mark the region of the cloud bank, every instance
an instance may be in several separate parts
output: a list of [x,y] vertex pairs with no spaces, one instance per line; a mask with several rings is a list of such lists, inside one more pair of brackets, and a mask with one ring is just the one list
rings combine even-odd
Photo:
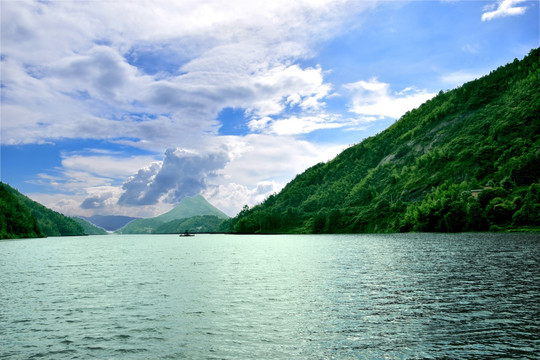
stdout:
[[[401,91],[395,91],[395,84],[351,72],[339,83],[330,83],[332,69],[324,68],[324,56],[320,64],[316,53],[325,43],[362,25],[378,1],[316,0],[254,2],[246,0],[211,0],[102,1],[91,2],[2,1],[2,54],[1,58],[2,134],[0,141],[3,145],[58,143],[82,139],[120,149],[119,153],[63,152],[61,166],[41,173],[34,182],[64,192],[64,197],[48,197],[49,204],[61,204],[73,214],[81,210],[87,215],[92,211],[139,216],[167,210],[183,197],[201,193],[232,216],[245,204],[252,205],[282,188],[293,176],[320,161],[328,161],[346,146],[339,141],[351,143],[362,139],[350,133],[400,116],[434,96],[432,92],[402,82]],[[482,15],[484,21],[503,16],[518,15],[527,9],[517,0],[505,0]],[[473,75],[455,72],[440,77],[448,83],[463,81]],[[234,109],[242,120],[220,118],[225,109]],[[348,131],[350,141],[333,138]],[[369,41],[365,42],[364,54],[369,55]],[[472,54],[477,50],[469,46],[466,51]],[[227,132],[235,126],[243,131]],[[384,7],[393,7],[392,2],[385,2]]]
[[289,107],[296,106],[307,111],[321,108],[331,88],[324,81],[321,68],[303,67],[294,62],[312,56],[311,43],[328,37],[343,28],[352,17],[370,7],[374,2],[353,3],[344,0],[312,1],[275,1],[264,3],[239,0],[226,2],[214,1],[96,2],[44,2],[22,1],[2,3],[2,144],[24,144],[72,138],[87,138],[120,141],[130,141],[131,145],[161,151],[165,148],[178,146],[178,133],[183,135],[183,146],[194,146],[201,136],[217,133],[219,125],[216,119],[220,111],[227,107],[243,108],[251,120],[279,114]]
[[138,171],[136,175],[129,178],[122,186],[123,192],[118,201],[118,205],[153,205],[161,201],[173,204],[177,203],[186,196],[191,197],[200,193],[206,189],[208,177],[215,176],[216,171],[223,168],[228,161],[227,153],[200,154],[182,149],[167,149],[162,162],[156,162]]

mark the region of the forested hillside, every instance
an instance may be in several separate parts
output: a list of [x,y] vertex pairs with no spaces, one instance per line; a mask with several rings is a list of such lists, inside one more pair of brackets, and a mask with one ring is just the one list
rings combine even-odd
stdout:
[[108,234],[106,230],[97,226],[82,218],[78,217],[71,217],[71,219],[78,223],[82,227],[85,234],[88,235],[106,235]]
[[33,238],[40,237],[44,237],[44,235],[38,227],[36,218],[31,214],[29,210],[10,190],[7,186],[0,182],[0,239]]
[[299,175],[278,194],[271,196],[261,204],[251,208],[245,207],[236,217],[225,222],[221,230],[244,233],[269,232],[308,233],[435,231],[444,232],[497,230],[515,228],[534,228],[540,226],[540,49],[534,49],[526,57],[501,67],[487,75],[451,91],[442,92],[418,108],[409,112],[383,132],[347,149],[330,162],[318,164]]
[[4,239],[9,238],[41,237],[45,236],[62,236],[85,235],[83,228],[76,221],[50,209],[30,199],[8,185],[0,182],[0,225],[1,227],[0,238]]
[[213,215],[203,215],[182,219],[172,220],[161,225],[154,230],[153,233],[158,234],[176,234],[183,233],[186,231],[190,233],[213,232],[217,232],[224,219]]
[[[165,213],[153,218],[137,219],[129,223],[115,232],[120,234],[163,233],[168,233],[183,232],[187,229],[191,231],[213,232],[218,230],[219,225],[223,220],[228,218],[228,216],[208,202],[205,198],[200,195],[183,198],[177,206]],[[198,231],[194,229],[201,227]],[[180,229],[180,231],[173,230]]]

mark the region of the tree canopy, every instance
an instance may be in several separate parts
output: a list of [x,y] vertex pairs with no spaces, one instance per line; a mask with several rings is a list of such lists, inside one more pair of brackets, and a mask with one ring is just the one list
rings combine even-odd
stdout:
[[20,238],[54,236],[65,236],[86,235],[83,227],[74,220],[50,209],[28,198],[10,186],[0,182],[0,239]]

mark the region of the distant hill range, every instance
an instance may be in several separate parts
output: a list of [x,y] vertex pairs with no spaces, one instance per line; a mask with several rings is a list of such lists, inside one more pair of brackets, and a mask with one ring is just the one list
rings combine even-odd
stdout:
[[126,216],[114,215],[92,215],[94,216],[87,217],[79,216],[82,218],[95,225],[108,231],[114,231],[119,229],[123,227],[130,222],[134,220],[139,219],[138,218]]
[[7,184],[0,182],[0,239],[30,238],[52,236],[76,236],[94,234],[105,234],[105,231],[96,227],[82,219],[67,217],[44,206],[32,200]]
[[116,231],[116,233],[123,234],[166,233],[178,233],[187,231],[192,232],[217,232],[222,221],[229,218],[226,214],[212,205],[200,195],[191,198],[187,197],[183,199],[175,208],[163,214],[153,218],[139,219],[133,220],[122,228]]
[[410,111],[384,131],[349,148],[327,163],[320,163],[299,174],[279,193],[251,208],[246,207],[235,217],[223,223],[222,230],[243,233],[341,233],[429,231],[444,232],[500,230],[538,230],[540,226],[540,49],[534,49],[521,61],[517,59],[481,78],[467,83],[451,91],[442,91],[435,97],[414,110]]
[[116,233],[125,234],[150,233],[178,233],[187,231],[192,232],[214,232],[218,231],[222,222],[230,217],[206,201],[202,196],[198,195],[192,198],[184,198],[179,205],[168,212],[154,218],[144,219],[122,216],[102,216],[98,215],[87,218],[93,223],[81,217],[68,217],[52,210],[32,200],[7,184],[0,182],[0,239],[34,238],[39,237],[60,236],[101,235],[107,234],[106,228],[110,231],[120,228]]

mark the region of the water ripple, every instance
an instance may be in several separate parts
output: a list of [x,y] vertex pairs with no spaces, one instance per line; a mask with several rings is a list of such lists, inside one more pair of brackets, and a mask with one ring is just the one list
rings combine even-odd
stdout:
[[116,236],[36,239],[0,242],[0,322],[0,358],[74,359],[79,358],[186,359],[438,359],[442,358],[483,359],[515,358],[534,359],[540,351],[540,259],[540,236],[524,234],[406,234],[402,235],[278,236],[237,236],[209,235],[180,240],[173,236]]

